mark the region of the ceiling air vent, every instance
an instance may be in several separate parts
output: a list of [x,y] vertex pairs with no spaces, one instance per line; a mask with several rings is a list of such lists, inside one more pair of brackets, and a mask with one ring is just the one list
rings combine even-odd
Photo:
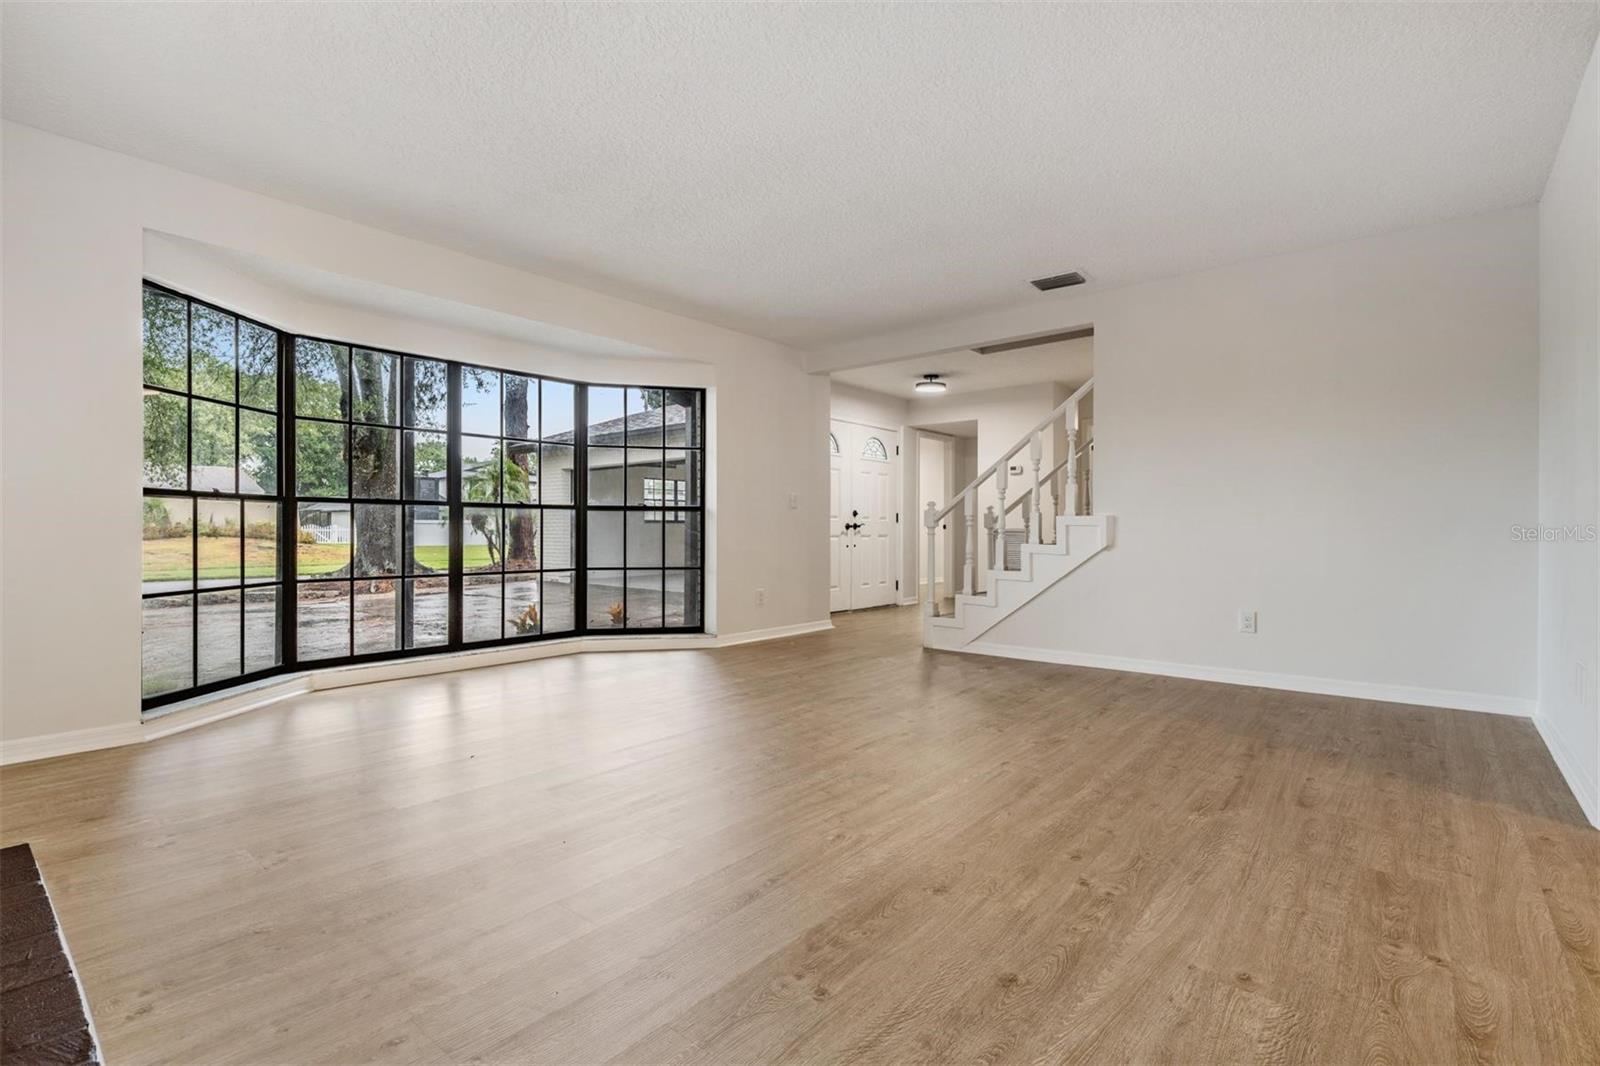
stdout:
[[1083,284],[1087,280],[1080,272],[1075,271],[1054,276],[1034,280],[1030,283],[1040,291],[1046,291]]

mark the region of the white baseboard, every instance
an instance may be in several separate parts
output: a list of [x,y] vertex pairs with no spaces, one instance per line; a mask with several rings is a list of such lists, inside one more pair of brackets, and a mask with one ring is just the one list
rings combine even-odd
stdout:
[[715,638],[715,647],[727,647],[830,630],[834,628],[832,621],[825,619],[793,625],[767,628],[722,635]]
[[28,762],[135,743],[143,739],[141,726],[137,722],[69,731],[0,742],[0,765]]
[[266,706],[286,698],[310,692],[522,662],[578,653],[713,649],[784,638],[833,629],[831,621],[823,620],[728,634],[622,635],[607,637],[584,637],[311,670],[268,678],[227,691],[177,703],[140,723],[95,728],[9,741],[0,746],[0,766],[159,739]]
[[1455,709],[1533,718],[1536,706],[1535,701],[1516,697],[1255,671],[1025,647],[978,641],[956,650],[965,653],[1167,676],[1244,686],[1268,688],[1366,700]]
[[1562,734],[1558,731],[1553,722],[1542,713],[1534,715],[1534,724],[1558,768],[1591,825],[1600,828],[1600,786],[1588,772]]

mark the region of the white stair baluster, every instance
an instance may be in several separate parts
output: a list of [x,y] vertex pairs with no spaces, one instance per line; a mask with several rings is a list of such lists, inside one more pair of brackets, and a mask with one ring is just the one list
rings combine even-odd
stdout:
[[1065,494],[1066,500],[1071,509],[1071,513],[1074,517],[1079,513],[1078,496],[1079,491],[1078,474],[1077,441],[1078,434],[1076,428],[1072,427],[1067,430],[1067,482]]
[[976,523],[977,515],[975,490],[969,490],[964,497],[964,515],[966,535],[965,549],[966,577],[966,592],[971,595],[977,595],[976,538]]
[[[1003,531],[1006,521],[1006,502],[1008,478],[1007,464],[1010,458],[1003,458],[995,473],[998,498],[998,518],[999,526]],[[999,562],[1000,568],[1004,569],[1005,565],[1003,550]],[[991,565],[994,565],[993,557],[991,553]]]
[[926,573],[927,577],[927,595],[924,611],[925,616],[934,617],[938,616],[937,591],[938,560],[936,552],[936,532],[938,524],[938,510],[934,501],[929,501],[924,512],[924,522],[927,532],[928,549]]
[[983,525],[986,533],[987,549],[987,568],[992,569],[998,565],[1003,568],[1004,564],[1003,553],[997,564],[996,549],[996,539],[999,522],[993,504],[986,508],[983,520]]
[[1040,507],[1041,498],[1040,491],[1040,471],[1043,453],[1041,432],[1035,432],[1030,439],[1030,457],[1033,469],[1033,486],[1030,504],[1033,515],[1033,521],[1030,533],[1030,543],[1037,544],[1042,543],[1042,513]]

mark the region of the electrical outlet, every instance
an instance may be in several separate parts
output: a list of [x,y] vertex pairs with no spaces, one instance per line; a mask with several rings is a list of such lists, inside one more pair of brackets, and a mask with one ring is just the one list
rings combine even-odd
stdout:
[[1257,634],[1257,612],[1253,610],[1240,609],[1238,619],[1238,631],[1243,634]]
[[791,491],[787,494],[788,509],[794,510],[799,508],[799,493]]
[[764,606],[766,602],[766,592],[765,588],[757,588],[755,591],[755,602],[757,606]]

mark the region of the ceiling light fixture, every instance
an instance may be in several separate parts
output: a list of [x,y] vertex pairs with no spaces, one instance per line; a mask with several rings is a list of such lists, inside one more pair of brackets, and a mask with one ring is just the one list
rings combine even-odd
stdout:
[[922,379],[914,384],[914,392],[921,394],[934,395],[943,394],[947,388],[946,383],[940,379],[938,374],[925,374]]

